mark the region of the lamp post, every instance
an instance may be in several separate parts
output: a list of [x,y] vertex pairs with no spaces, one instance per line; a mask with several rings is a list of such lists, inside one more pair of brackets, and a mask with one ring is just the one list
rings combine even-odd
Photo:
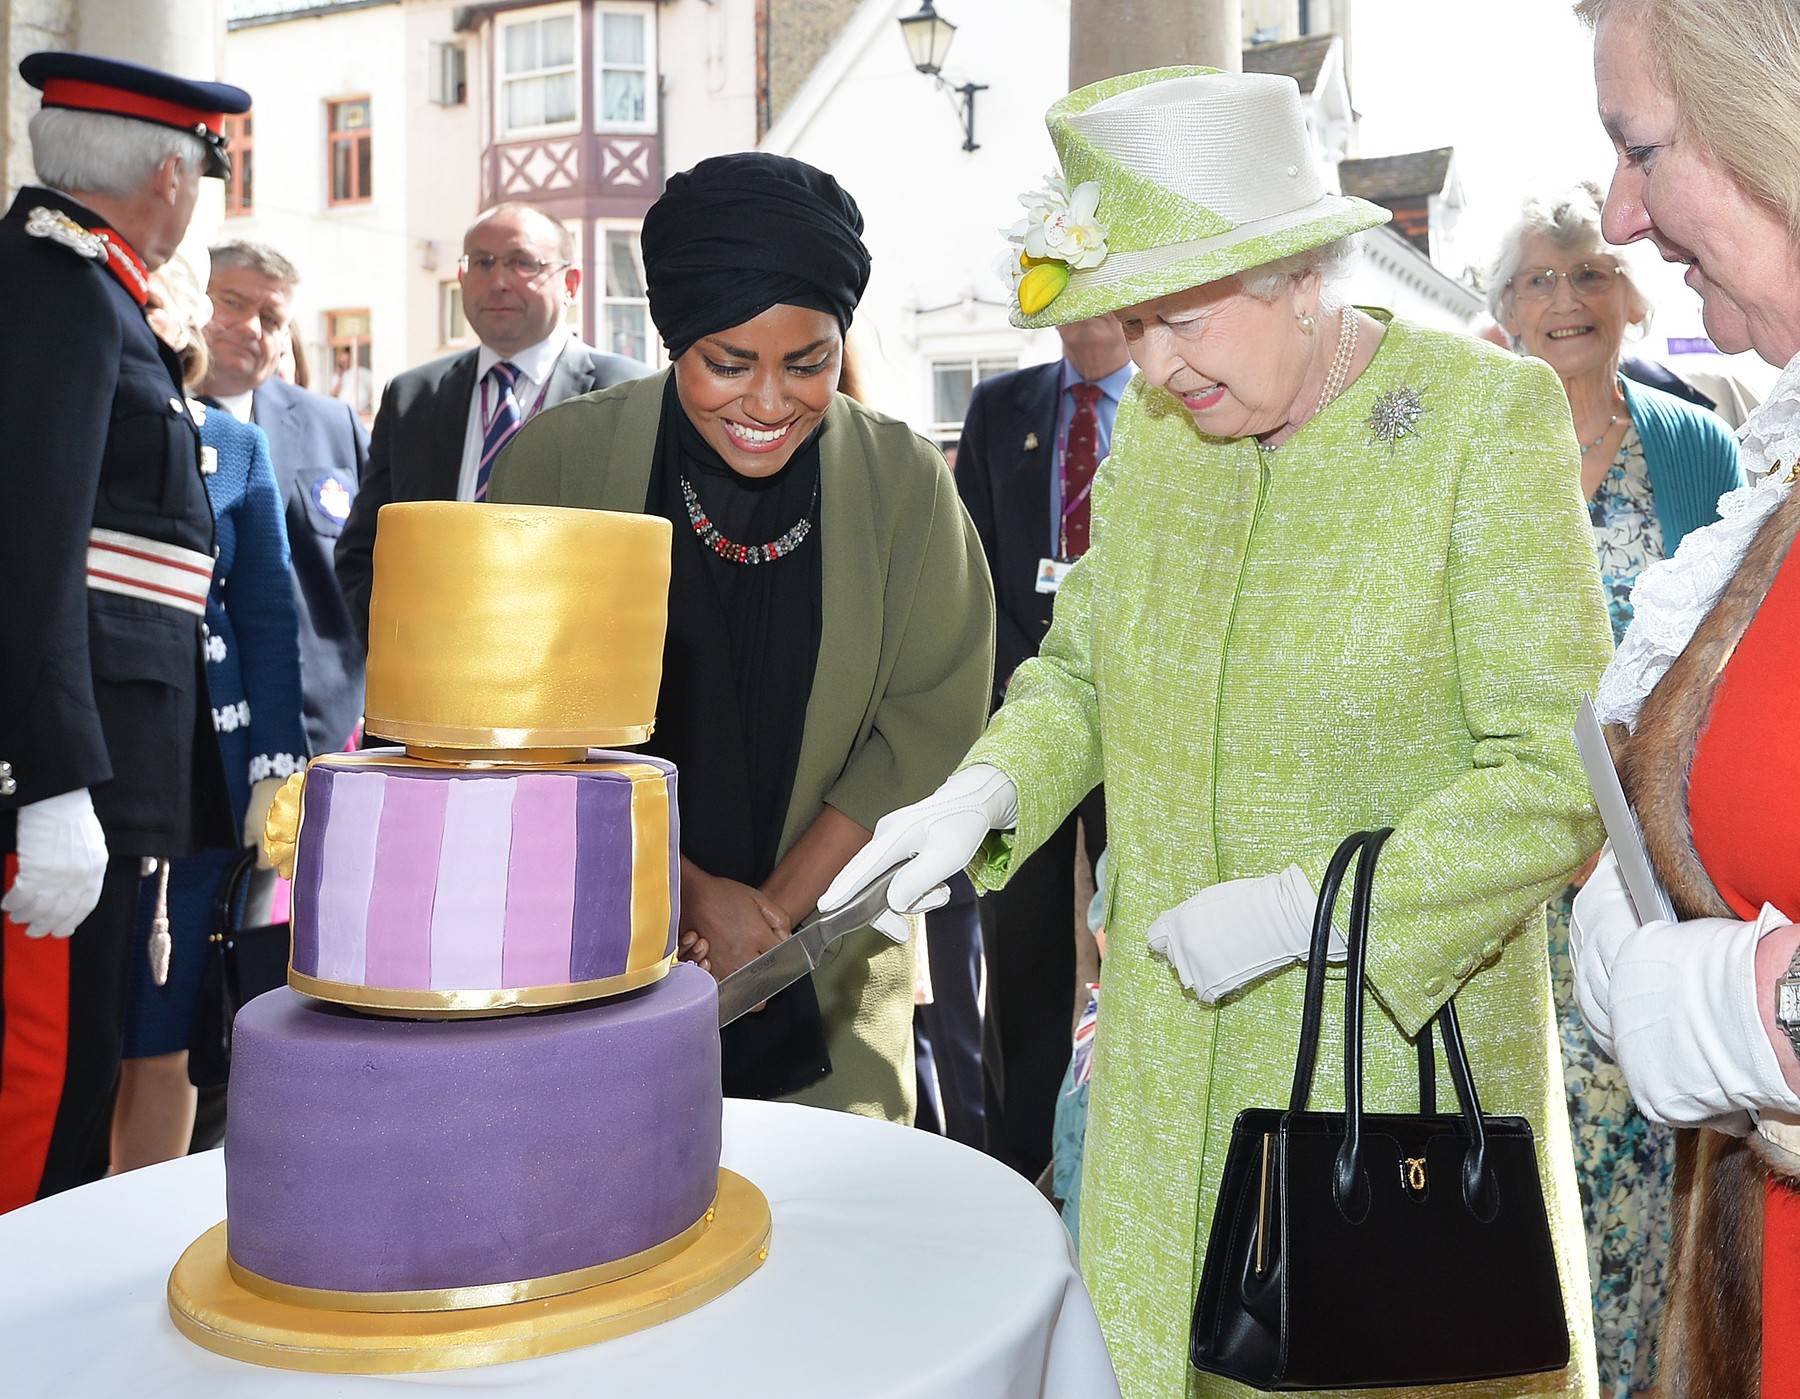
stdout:
[[987,90],[987,85],[967,82],[959,86],[952,85],[942,76],[942,69],[956,26],[936,13],[932,0],[922,0],[920,11],[898,21],[915,70],[932,78],[938,87],[948,95],[964,132],[963,151],[972,152],[979,148],[974,138],[974,105],[976,92]]

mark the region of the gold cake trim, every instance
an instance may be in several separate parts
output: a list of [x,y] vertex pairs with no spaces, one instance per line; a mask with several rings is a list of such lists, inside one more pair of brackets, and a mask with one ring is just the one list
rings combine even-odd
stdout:
[[651,965],[608,977],[553,985],[485,990],[430,990],[378,987],[320,979],[289,968],[288,983],[292,990],[313,998],[373,1013],[424,1018],[484,1017],[557,1007],[617,996],[663,980],[677,959],[673,952]]
[[465,1286],[381,1292],[322,1289],[271,1280],[239,1264],[227,1251],[226,1264],[232,1278],[247,1291],[268,1300],[335,1311],[404,1313],[482,1308],[542,1299],[627,1278],[671,1259],[697,1241],[716,1216],[717,1196],[693,1224],[663,1243],[607,1263],[519,1281]]
[[376,1374],[423,1373],[542,1357],[639,1331],[692,1311],[729,1290],[758,1269],[769,1254],[772,1220],[768,1200],[752,1181],[721,1168],[715,1219],[692,1245],[670,1259],[624,1279],[534,1301],[485,1308],[409,1313],[331,1311],[268,1300],[243,1289],[227,1268],[226,1223],[220,1222],[188,1247],[171,1272],[166,1292],[169,1311],[175,1327],[194,1344],[236,1360],[295,1371]]

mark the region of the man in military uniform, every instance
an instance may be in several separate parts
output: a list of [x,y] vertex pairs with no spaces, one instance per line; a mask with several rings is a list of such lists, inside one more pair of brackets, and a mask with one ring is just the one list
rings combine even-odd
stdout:
[[229,172],[221,117],[249,109],[243,90],[84,55],[38,52],[20,63],[20,74],[44,96],[29,129],[40,186],[22,187],[0,226],[0,518],[0,847],[5,865],[0,927],[0,1211],[103,1175],[121,1049],[126,974],[136,896],[143,860],[236,843],[206,692],[200,631],[214,557],[212,516],[203,484],[198,430],[186,406],[177,358],[153,336],[144,316],[148,273],[167,260],[185,234],[202,178]]

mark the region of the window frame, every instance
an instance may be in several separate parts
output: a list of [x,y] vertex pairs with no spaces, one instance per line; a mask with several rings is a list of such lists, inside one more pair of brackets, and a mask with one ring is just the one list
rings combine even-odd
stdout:
[[[327,185],[327,206],[333,208],[371,204],[374,168],[372,142],[373,124],[373,107],[372,94],[326,100],[326,151],[325,170]],[[353,193],[343,197],[338,196],[335,178],[335,149],[341,144],[352,147],[348,168]],[[360,129],[339,131],[336,127],[336,113],[338,108],[364,104],[368,110],[367,123]],[[367,145],[369,157],[369,188],[361,188],[359,155],[354,148],[358,145]]]
[[625,353],[614,348],[610,338],[609,308],[616,306],[641,308],[643,312],[646,353],[641,359],[654,369],[666,365],[665,350],[649,316],[647,295],[638,297],[611,296],[607,293],[608,247],[611,237],[618,233],[630,239],[636,267],[642,278],[643,260],[641,243],[642,221],[626,220],[597,220],[594,229],[595,252],[593,264],[596,323],[592,343],[605,353]]
[[[656,6],[641,0],[596,0],[593,6],[594,21],[593,38],[594,45],[592,85],[596,132],[604,134],[654,134],[658,129],[658,88],[657,19]],[[632,15],[640,20],[644,28],[644,58],[642,66],[645,86],[645,118],[640,122],[609,122],[604,115],[604,79],[609,66],[605,61],[604,48],[604,17],[607,13]],[[617,64],[611,66],[616,71],[638,71]]]
[[[493,130],[496,143],[537,139],[579,133],[583,126],[581,99],[586,73],[581,35],[582,29],[580,7],[576,2],[536,6],[498,16],[495,21],[494,38]],[[506,69],[506,35],[509,30],[566,16],[572,20],[574,33],[570,68],[538,69],[519,75],[509,75]],[[576,96],[576,113],[571,119],[528,126],[513,127],[508,124],[506,105],[508,83],[556,76],[565,71],[571,72]]]
[[[360,370],[364,370],[356,350],[360,347],[367,347],[369,363],[365,371],[368,378],[366,395],[359,395],[357,402],[350,404],[365,423],[372,419],[377,401],[373,376],[373,316],[370,307],[336,307],[322,312],[325,330],[324,351],[321,364],[324,387],[318,391],[340,402],[348,402],[337,395],[334,384],[336,349],[347,346],[351,348],[353,363]],[[345,336],[338,332],[339,318],[361,317],[365,328],[363,334]],[[360,405],[365,396],[368,404],[366,409]]]
[[225,183],[225,218],[245,217],[254,214],[254,109],[240,114],[225,114],[221,122],[222,131],[228,136],[227,149],[231,159],[231,175]]
[[[970,394],[986,379],[1017,370],[1021,366],[1017,350],[996,349],[991,351],[973,350],[928,355],[925,364],[925,392],[929,421],[922,434],[942,448],[948,443],[959,442],[966,417],[953,422],[937,419],[937,377],[939,369],[966,368],[970,375]],[[983,365],[989,366],[986,373],[980,372]]]
[[[462,348],[476,343],[476,337],[467,320],[461,283],[457,277],[439,281],[439,317],[440,345],[446,348]],[[462,334],[452,334],[453,324],[458,318],[462,324]]]

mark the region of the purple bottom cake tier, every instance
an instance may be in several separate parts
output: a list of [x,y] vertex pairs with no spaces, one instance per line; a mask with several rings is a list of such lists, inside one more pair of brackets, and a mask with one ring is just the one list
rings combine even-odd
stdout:
[[350,1294],[321,1304],[384,1309],[380,1295],[486,1289],[460,1296],[402,1299],[393,1309],[485,1305],[584,1286],[646,1265],[703,1224],[717,1192],[722,1111],[715,983],[705,971],[680,963],[661,982],[613,1001],[502,1019],[412,1022],[366,1017],[277,989],[250,1001],[236,1017],[226,1145],[229,1258],[244,1285]]

